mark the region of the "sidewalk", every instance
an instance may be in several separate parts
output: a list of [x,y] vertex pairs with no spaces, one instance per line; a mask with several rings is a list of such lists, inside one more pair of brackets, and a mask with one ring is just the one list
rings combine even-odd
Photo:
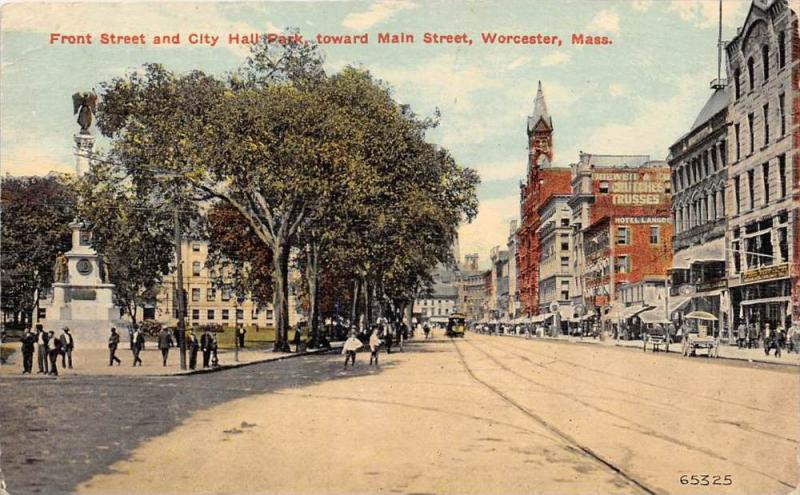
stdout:
[[[64,369],[61,365],[61,357],[58,361],[59,376],[164,376],[193,374],[217,371],[259,363],[325,352],[327,349],[315,349],[299,353],[280,353],[263,350],[240,349],[238,363],[235,359],[235,353],[232,349],[218,352],[219,367],[202,368],[202,352],[198,353],[197,366],[195,370],[180,370],[180,354],[177,348],[170,349],[167,366],[163,366],[161,352],[153,346],[144,350],[140,355],[142,362],[142,366],[132,367],[133,357],[131,350],[123,347],[116,354],[122,361],[121,365],[108,366],[108,350],[97,348],[84,349],[73,352],[73,369]],[[16,352],[10,357],[10,363],[0,366],[0,376],[22,376],[22,357],[18,342],[14,346]],[[32,374],[23,376],[33,378],[47,376],[42,374],[37,374],[38,367],[35,353]],[[331,346],[336,349],[341,347],[342,343],[334,342]],[[187,352],[187,369],[189,362],[189,353]]]
[[[773,350],[769,357],[765,355],[762,348],[754,349],[740,349],[735,346],[721,344],[719,350],[719,358],[782,365],[800,366],[800,354],[794,353],[789,354],[784,350],[780,358],[776,358]],[[557,337],[545,337],[544,340],[556,340],[577,343],[634,348],[641,351],[643,347],[643,340],[621,340],[617,341],[609,338],[604,341],[589,337],[579,337],[562,335]],[[669,353],[682,353],[682,347],[680,342],[670,344]],[[698,354],[701,359],[705,356],[705,350],[700,350]],[[521,335],[504,335],[509,337],[526,338]],[[649,348],[647,352],[651,352]]]

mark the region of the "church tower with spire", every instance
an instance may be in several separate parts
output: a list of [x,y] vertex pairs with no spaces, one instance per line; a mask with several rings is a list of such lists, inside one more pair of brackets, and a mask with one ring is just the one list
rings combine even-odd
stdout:
[[528,140],[529,158],[528,175],[533,168],[549,168],[553,161],[553,126],[552,119],[548,113],[541,82],[539,80],[536,97],[534,103],[533,113],[528,117],[527,130]]
[[541,247],[539,232],[541,225],[540,209],[548,203],[553,196],[571,193],[571,171],[567,168],[554,166],[553,132],[554,128],[552,119],[548,111],[541,82],[539,80],[532,114],[527,118],[528,160],[526,179],[520,185],[520,226],[517,232],[517,284],[518,294],[514,294],[515,300],[519,302],[523,313],[530,316],[540,314],[539,301],[539,266]]

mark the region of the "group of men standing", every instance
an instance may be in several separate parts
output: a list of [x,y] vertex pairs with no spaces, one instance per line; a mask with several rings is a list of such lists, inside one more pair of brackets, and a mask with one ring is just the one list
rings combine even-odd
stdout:
[[58,357],[61,356],[62,362],[62,368],[73,368],[72,353],[75,347],[74,339],[68,327],[64,327],[60,336],[56,337],[54,331],[45,331],[42,324],[37,324],[33,332],[30,327],[25,329],[22,338],[23,374],[31,374],[33,367],[33,355],[37,354],[38,373],[58,376]]
[[[199,340],[192,329],[187,332],[187,348],[190,358],[189,365],[190,369],[196,369],[198,353],[202,350],[203,356],[203,367],[207,369],[212,363],[215,367],[218,362],[218,340],[207,328]],[[162,356],[162,366],[167,367],[170,348],[177,346],[178,338],[170,328],[163,328],[157,336],[158,346]],[[146,340],[143,331],[138,327],[134,327],[130,335],[130,346],[133,356],[133,366],[142,366],[141,353],[144,349]],[[109,354],[109,366],[121,365],[121,361],[116,355],[120,340],[120,336],[116,329],[112,327],[108,342]]]
[[779,326],[773,330],[768,322],[763,328],[753,323],[740,323],[736,330],[736,338],[738,348],[751,348],[758,347],[760,342],[763,346],[766,356],[774,349],[776,357],[780,357],[782,349],[786,348],[788,352],[800,352],[800,329],[795,325],[790,326],[788,331]]

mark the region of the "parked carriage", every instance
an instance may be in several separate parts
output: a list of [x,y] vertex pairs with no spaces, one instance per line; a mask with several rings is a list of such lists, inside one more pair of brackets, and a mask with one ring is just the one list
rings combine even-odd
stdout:
[[704,349],[707,353],[708,357],[719,357],[719,341],[718,332],[712,332],[709,336],[709,321],[711,325],[719,319],[709,313],[701,311],[695,311],[688,314],[685,318],[697,320],[697,324],[688,328],[688,331],[684,333],[682,351],[684,356],[693,356],[697,354],[697,350]]

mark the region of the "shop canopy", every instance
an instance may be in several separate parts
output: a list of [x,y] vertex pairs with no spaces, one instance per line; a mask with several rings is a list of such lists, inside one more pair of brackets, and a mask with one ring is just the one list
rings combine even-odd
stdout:
[[618,302],[614,302],[606,314],[602,315],[601,319],[605,321],[611,320],[614,321],[621,319],[621,315],[625,308],[623,304]]
[[624,308],[621,313],[621,319],[626,320],[638,315],[644,311],[652,308],[654,306],[641,304],[629,306]]
[[689,269],[693,263],[717,261],[725,261],[725,240],[723,236],[710,242],[694,246],[675,253],[673,260],[672,269]]
[[693,311],[686,315],[685,318],[690,319],[694,319],[710,321],[718,321],[718,318],[710,313],[702,311]]
[[646,324],[654,324],[658,323],[663,324],[669,323],[669,321],[664,313],[664,307],[660,308],[652,308],[642,312],[638,315],[642,322]]
[[552,313],[545,313],[547,314],[537,315],[530,317],[530,321],[533,323],[540,323],[554,316],[554,314]]
[[670,314],[680,310],[687,304],[691,301],[693,295],[689,294],[690,295],[686,295],[670,296],[669,302]]

